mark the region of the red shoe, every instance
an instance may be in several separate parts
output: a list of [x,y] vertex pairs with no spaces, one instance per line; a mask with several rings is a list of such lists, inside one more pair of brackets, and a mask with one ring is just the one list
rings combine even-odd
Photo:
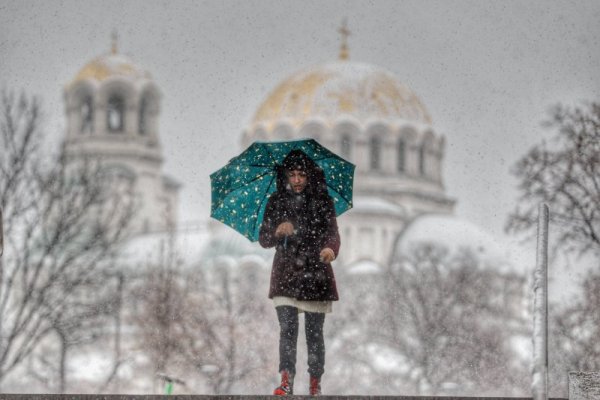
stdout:
[[321,392],[320,379],[321,378],[313,377],[311,375],[310,379],[309,394],[312,396],[318,396],[322,394]]
[[293,395],[293,380],[294,376],[287,371],[283,370],[285,371],[281,371],[281,384],[274,390],[273,394],[277,396],[282,396]]

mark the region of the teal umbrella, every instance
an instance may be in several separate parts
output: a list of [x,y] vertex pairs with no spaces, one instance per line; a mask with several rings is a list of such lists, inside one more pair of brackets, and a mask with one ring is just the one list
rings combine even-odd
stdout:
[[227,165],[210,175],[211,181],[211,216],[231,227],[252,241],[257,241],[267,202],[272,193],[276,191],[277,169],[291,150],[297,149],[302,151],[314,161],[324,172],[329,195],[333,198],[336,214],[339,215],[352,207],[353,178],[355,166],[327,149],[313,139],[282,142],[255,142],[238,156],[230,160]]

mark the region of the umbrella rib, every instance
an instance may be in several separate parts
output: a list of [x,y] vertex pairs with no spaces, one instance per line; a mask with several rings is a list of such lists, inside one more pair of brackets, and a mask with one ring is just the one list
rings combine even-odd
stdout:
[[[259,208],[258,207],[259,213],[262,208],[265,201],[267,201],[268,197],[266,196],[264,196]],[[276,177],[273,177],[267,188],[266,193],[268,194],[271,187],[275,178]],[[256,229],[256,225],[258,222],[258,217],[254,223],[254,225],[252,231],[253,233]]]
[[273,167],[273,165],[271,164],[249,164],[246,166],[251,167],[268,168],[272,169]]
[[272,171],[270,170],[267,171],[261,174],[256,176],[249,181],[244,184],[246,185],[255,181],[258,180],[266,175],[268,175],[272,173]]
[[269,146],[264,146],[264,148],[271,158],[274,164],[275,165],[279,165],[279,164],[274,156],[268,147]]
[[262,174],[256,176],[251,179],[252,180],[246,181],[235,187],[232,187],[232,190],[228,193],[231,193],[248,185],[257,180],[258,180],[266,175],[268,175],[272,173],[272,171],[268,170],[270,171],[267,171]]

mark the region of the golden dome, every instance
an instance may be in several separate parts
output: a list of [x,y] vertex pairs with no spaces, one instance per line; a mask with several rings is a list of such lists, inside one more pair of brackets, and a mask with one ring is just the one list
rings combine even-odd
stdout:
[[372,65],[345,61],[340,61],[311,68],[293,75],[281,83],[260,106],[253,120],[253,125],[262,124],[270,128],[278,122],[284,120],[298,126],[308,119],[319,118],[331,122],[345,115],[351,116],[362,122],[373,119],[382,119],[386,120],[403,119],[431,125],[431,118],[426,108],[412,91],[395,79],[391,73]]
[[80,81],[91,79],[91,80],[102,81],[110,77],[117,76],[134,80],[147,79],[151,78],[150,74],[146,71],[135,65],[126,55],[111,53],[96,58],[91,61],[82,68],[71,83],[72,85]]

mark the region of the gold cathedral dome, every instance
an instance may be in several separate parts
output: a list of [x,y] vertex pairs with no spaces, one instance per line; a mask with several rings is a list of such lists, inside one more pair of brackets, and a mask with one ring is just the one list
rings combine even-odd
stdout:
[[369,120],[394,120],[401,119],[431,125],[430,114],[415,93],[395,79],[391,73],[377,66],[345,60],[341,60],[304,70],[292,75],[279,84],[259,107],[252,122],[253,126],[262,125],[268,129],[272,128],[278,122],[285,121],[297,127],[311,119],[320,119],[328,123],[332,123],[341,117],[349,116],[363,123]]
[[150,73],[136,65],[128,56],[117,53],[116,33],[113,33],[112,41],[112,47],[110,53],[105,54],[95,58],[86,64],[77,74],[71,83],[71,87],[80,81],[93,80],[100,82],[112,77],[121,77],[132,81],[152,79]]
[[127,56],[120,54],[108,54],[96,58],[89,62],[79,71],[74,79],[71,83],[73,85],[78,82],[90,79],[98,81],[102,81],[108,78],[116,76],[134,80],[145,79],[151,79],[150,74],[133,63]]

